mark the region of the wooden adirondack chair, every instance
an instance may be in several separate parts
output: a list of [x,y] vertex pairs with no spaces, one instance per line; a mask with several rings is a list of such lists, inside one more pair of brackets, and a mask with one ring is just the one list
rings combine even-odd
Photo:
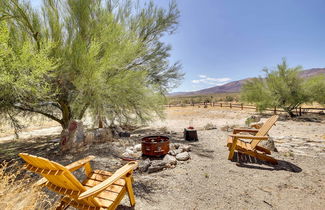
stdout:
[[[24,153],[20,153],[19,156],[26,161],[25,166],[27,170],[40,174],[44,177],[35,184],[40,185],[44,185],[53,191],[62,195],[61,204],[57,209],[66,209],[69,205],[79,209],[100,210],[106,209],[113,210],[117,207],[126,193],[127,191],[130,201],[132,208],[135,204],[135,199],[132,187],[132,173],[139,163],[133,161],[120,168],[113,174],[109,172],[101,170],[92,170],[90,163],[90,160],[94,159],[94,156],[89,156],[66,166],[60,164],[41,157],[34,156]],[[85,174],[87,177],[82,183],[71,173],[79,168],[84,167]]]
[[[229,137],[227,141],[227,145],[229,148],[229,155],[227,159],[232,160],[234,155],[234,151],[236,150],[240,152],[265,161],[275,164],[277,164],[277,160],[269,156],[267,156],[271,154],[270,150],[267,149],[258,145],[259,142],[263,140],[268,140],[269,137],[267,135],[268,131],[270,130],[277,120],[279,115],[275,115],[270,118],[258,129],[234,129],[233,134],[229,135]],[[243,132],[252,134],[256,134],[254,135],[247,135],[239,134]],[[251,142],[250,143],[240,140],[243,139],[251,140]]]

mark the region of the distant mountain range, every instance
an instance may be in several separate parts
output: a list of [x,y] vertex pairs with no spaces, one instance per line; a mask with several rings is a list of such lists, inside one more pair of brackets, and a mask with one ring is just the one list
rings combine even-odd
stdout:
[[[241,80],[230,82],[226,84],[220,86],[216,86],[196,91],[188,92],[178,92],[170,93],[169,96],[183,96],[202,95],[206,95],[220,93],[235,93],[240,92],[241,87],[244,83],[253,78],[247,78]],[[321,74],[325,74],[325,68],[314,68],[312,69],[304,70],[300,72],[300,76],[303,78],[307,78],[313,76]]]

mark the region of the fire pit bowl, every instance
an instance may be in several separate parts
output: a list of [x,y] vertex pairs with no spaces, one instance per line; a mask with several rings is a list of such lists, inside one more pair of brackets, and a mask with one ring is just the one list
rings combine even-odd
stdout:
[[142,154],[148,156],[161,156],[167,154],[169,151],[169,144],[170,142],[168,137],[164,136],[148,136],[143,138],[142,138],[141,142],[142,148]]

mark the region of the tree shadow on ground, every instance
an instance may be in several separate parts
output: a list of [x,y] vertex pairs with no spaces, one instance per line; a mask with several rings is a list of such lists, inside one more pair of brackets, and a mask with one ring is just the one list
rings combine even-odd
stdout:
[[21,152],[24,152],[39,156],[46,157],[50,159],[56,157],[58,150],[59,140],[59,136],[57,135],[53,135],[55,136],[49,136],[35,137],[31,139],[16,140],[6,141],[0,143],[0,163],[4,161],[11,162],[19,161],[20,159],[21,158],[17,155]]
[[295,173],[299,173],[303,170],[298,166],[294,164],[287,161],[282,160],[278,160],[278,164],[274,165],[258,159],[254,157],[245,154],[241,154],[235,151],[234,156],[234,157],[232,161],[237,163],[236,165],[239,167],[243,167],[247,168],[263,170],[276,171],[278,171],[282,170],[291,172]]

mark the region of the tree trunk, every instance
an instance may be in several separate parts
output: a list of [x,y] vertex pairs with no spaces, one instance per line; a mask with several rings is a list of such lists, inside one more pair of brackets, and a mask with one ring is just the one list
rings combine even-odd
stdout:
[[295,117],[296,116],[293,112],[293,109],[289,109],[285,108],[284,110],[288,113],[291,118]]
[[70,106],[68,104],[61,102],[60,102],[62,113],[62,121],[61,125],[63,129],[67,129],[69,125],[70,120],[74,119],[73,118],[73,116],[71,112]]

